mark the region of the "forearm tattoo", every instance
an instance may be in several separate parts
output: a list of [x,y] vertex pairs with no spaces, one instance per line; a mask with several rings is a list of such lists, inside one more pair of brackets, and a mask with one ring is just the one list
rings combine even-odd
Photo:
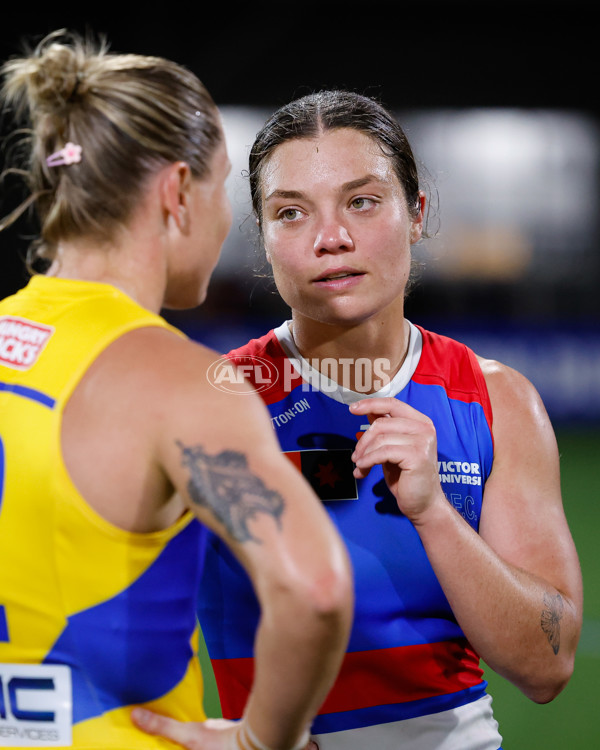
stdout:
[[252,534],[249,528],[249,521],[261,514],[269,515],[275,520],[277,527],[281,529],[281,519],[284,509],[284,500],[280,494],[267,488],[261,478],[250,471],[245,454],[231,450],[226,450],[211,456],[199,445],[192,447],[176,441],[182,452],[182,464],[190,470],[190,478],[187,485],[189,494],[193,502],[210,510],[217,520],[223,524],[231,536],[238,542],[253,541],[260,544],[261,540]]
[[560,646],[560,621],[563,615],[563,601],[560,594],[552,595],[544,593],[544,602],[546,609],[542,610],[541,619],[541,625],[542,629],[546,635],[555,655],[558,654]]

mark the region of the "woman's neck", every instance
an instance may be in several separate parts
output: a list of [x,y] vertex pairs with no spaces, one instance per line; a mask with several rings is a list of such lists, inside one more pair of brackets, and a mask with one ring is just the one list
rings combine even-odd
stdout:
[[[389,381],[395,376],[406,358],[410,339],[410,326],[403,316],[396,319],[383,322],[379,320],[369,320],[353,326],[334,325],[313,320],[294,312],[292,316],[291,332],[298,351],[313,367],[331,378],[332,373],[331,360],[335,360],[344,366],[337,368],[337,378],[333,377],[341,386],[356,391],[358,382],[363,385],[370,372],[374,383],[380,384],[382,372]],[[377,386],[369,391],[379,390]]]
[[91,244],[64,244],[59,247],[56,257],[47,275],[52,276],[111,284],[125,293],[145,308],[158,313],[161,307],[165,283],[149,261],[141,262],[137,254],[128,249],[124,250],[117,246],[95,246]]

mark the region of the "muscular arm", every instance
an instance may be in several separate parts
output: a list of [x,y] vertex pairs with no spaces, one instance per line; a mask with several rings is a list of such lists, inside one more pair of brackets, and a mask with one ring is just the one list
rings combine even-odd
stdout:
[[290,747],[315,715],[336,676],[347,642],[352,611],[351,581],[345,548],[319,501],[282,454],[262,401],[244,385],[240,394],[225,393],[212,387],[204,376],[216,355],[196,347],[192,363],[187,352],[181,351],[182,362],[177,363],[180,342],[173,342],[169,370],[176,361],[179,383],[162,411],[164,423],[159,446],[159,459],[177,489],[194,513],[228,543],[251,577],[261,606],[261,619],[255,643],[255,671],[253,688],[244,714],[255,733],[269,748]]
[[482,367],[487,382],[493,409],[495,452],[493,469],[486,484],[480,528],[480,536],[505,565],[507,586],[500,586],[497,591],[498,603],[490,602],[490,610],[514,625],[504,632],[496,625],[493,638],[483,632],[480,637],[483,658],[495,669],[516,684],[533,699],[544,701],[553,698],[566,684],[571,675],[582,622],[582,591],[581,574],[577,555],[563,510],[560,485],[559,458],[554,432],[539,396],[528,380],[515,371],[494,362],[484,361]]
[[[483,367],[493,407],[495,452],[494,464],[484,492],[480,534],[476,533],[446,501],[436,475],[437,448],[434,427],[426,417],[400,402],[374,403],[355,408],[357,413],[388,414],[391,418],[379,419],[360,441],[355,458],[360,476],[376,463],[383,463],[388,484],[398,499],[399,506],[414,523],[457,620],[475,649],[490,666],[514,683],[531,699],[543,703],[553,699],[564,687],[571,676],[582,616],[582,587],[578,559],[564,515],[560,491],[557,448],[550,422],[535,390],[523,376],[496,363],[486,362]],[[360,445],[372,431],[367,443]]]
[[[188,508],[228,544],[252,579],[261,607],[261,619],[255,643],[255,679],[245,712],[250,728],[263,743],[275,749],[292,747],[315,716],[335,678],[348,642],[352,611],[352,581],[345,547],[319,500],[287,459],[282,455],[262,400],[242,384],[239,393],[226,393],[211,386],[205,374],[217,355],[166,330],[149,328],[134,331],[118,339],[96,362],[68,404],[63,439],[71,472],[85,498],[110,522],[135,532],[153,531],[171,524]],[[229,741],[201,727],[170,722],[170,738],[190,737],[191,746],[221,747]],[[154,730],[166,734],[168,729],[160,723]]]

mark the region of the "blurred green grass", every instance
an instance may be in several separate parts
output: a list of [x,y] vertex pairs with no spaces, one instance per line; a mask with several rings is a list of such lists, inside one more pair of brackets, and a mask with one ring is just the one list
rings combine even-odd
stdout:
[[485,674],[492,695],[495,715],[500,725],[504,750],[594,750],[600,747],[600,546],[597,539],[600,534],[600,431],[594,430],[557,429],[557,438],[561,459],[561,477],[564,507],[571,531],[579,554],[584,584],[584,624],[575,663],[574,674],[564,691],[551,704],[537,705],[525,698],[515,687],[488,669]]
[[[557,429],[557,438],[561,459],[561,476],[564,506],[568,522],[579,553],[584,583],[584,624],[572,679],[563,692],[551,704],[537,705],[526,698],[511,684],[488,669],[484,672],[493,698],[494,713],[500,725],[504,750],[594,750],[600,746],[600,547],[597,540],[600,533],[600,429]],[[200,659],[205,677],[205,708],[208,716],[221,716],[220,707],[210,664],[203,645],[200,650]]]

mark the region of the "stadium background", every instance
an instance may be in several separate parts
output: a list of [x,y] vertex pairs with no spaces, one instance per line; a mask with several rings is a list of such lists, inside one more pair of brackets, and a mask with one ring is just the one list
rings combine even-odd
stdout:
[[[531,703],[507,682],[487,671],[506,750],[587,749],[600,746],[598,672],[600,665],[600,557],[597,540],[600,529],[600,231],[599,216],[600,104],[592,68],[597,33],[592,0],[431,0],[425,3],[383,0],[375,4],[307,0],[299,5],[264,2],[214,5],[200,2],[172,5],[156,2],[77,4],[68,0],[63,3],[5,8],[0,29],[0,60],[20,52],[22,36],[39,38],[56,27],[105,33],[113,50],[168,56],[196,71],[222,108],[234,168],[229,186],[235,218],[206,303],[196,311],[165,315],[188,332],[222,353],[281,321],[289,313],[262,272],[260,251],[253,233],[243,169],[252,137],[269,112],[291,98],[321,87],[345,87],[376,96],[397,113],[413,145],[432,197],[431,238],[416,253],[422,265],[419,282],[406,306],[409,319],[461,339],[481,353],[517,367],[534,382],[546,402],[559,442],[565,508],[581,559],[585,590],[584,625],[573,679],[557,700],[543,707]],[[0,298],[26,283],[21,256],[36,225],[24,216],[13,229],[0,234]],[[0,217],[17,204],[22,192],[10,179],[0,187]],[[213,716],[220,709],[210,678],[206,703]],[[5,114],[0,123],[4,135],[13,124]]]

